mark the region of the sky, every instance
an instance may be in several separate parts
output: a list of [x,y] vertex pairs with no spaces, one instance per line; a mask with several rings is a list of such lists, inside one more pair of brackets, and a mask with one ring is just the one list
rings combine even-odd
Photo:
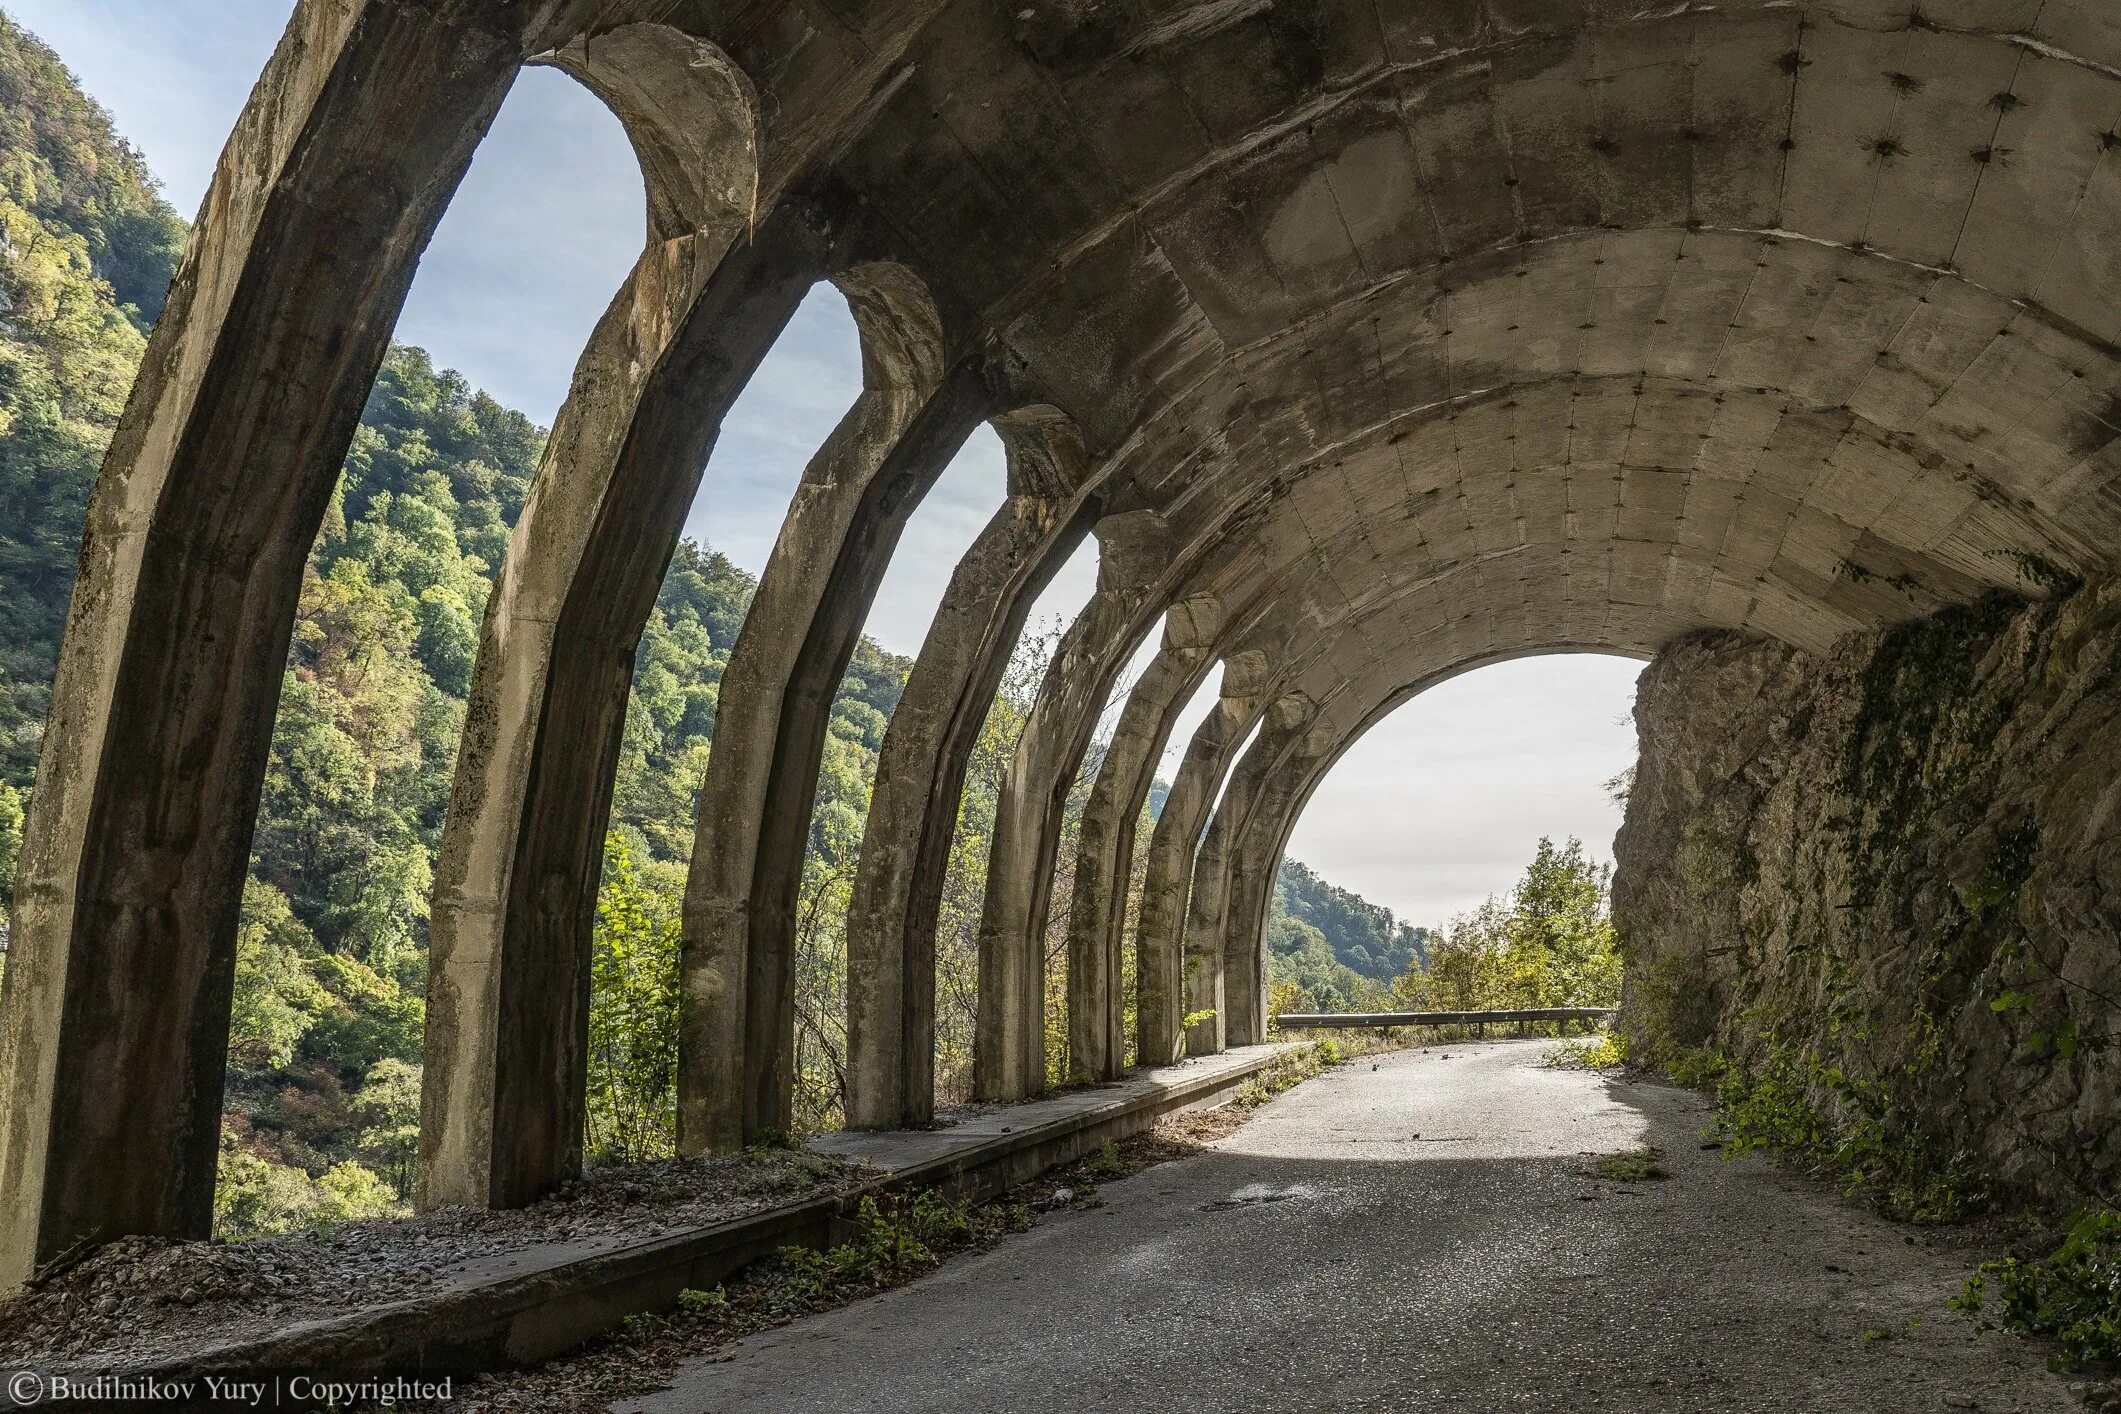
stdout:
[[[1605,858],[1620,815],[1600,785],[1633,760],[1633,730],[1625,721],[1639,664],[1597,655],[1498,664],[1443,683],[1393,714],[1351,749],[1313,797],[1289,849],[1325,876],[1419,923],[1436,924],[1511,886],[1542,835],[1577,835]],[[544,426],[554,419],[584,339],[639,252],[646,217],[639,171],[619,124],[592,96],[558,71],[530,68],[519,79],[425,256],[396,334]],[[225,137],[292,11],[289,0],[0,0],[0,6],[53,47],[159,174],[170,202],[188,216],[198,209]],[[827,285],[810,294],[727,419],[688,521],[687,532],[755,573],[765,562],[801,468],[860,390],[859,346],[843,298]],[[983,428],[967,444],[910,521],[866,629],[891,651],[916,653],[954,564],[1004,496],[1000,442]],[[1032,611],[1035,626],[1070,619],[1094,588],[1095,545],[1086,543]],[[1181,718],[1165,763],[1173,771],[1192,727],[1213,701],[1212,678]]]

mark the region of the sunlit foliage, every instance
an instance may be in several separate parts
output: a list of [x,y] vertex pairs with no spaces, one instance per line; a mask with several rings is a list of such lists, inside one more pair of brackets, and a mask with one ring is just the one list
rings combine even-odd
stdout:
[[1543,837],[1524,875],[1508,895],[1490,898],[1473,911],[1455,918],[1443,936],[1430,938],[1427,966],[1406,972],[1393,986],[1401,1003],[1411,1009],[1501,1009],[1564,1006],[1608,1006],[1618,1004],[1621,965],[1608,905],[1610,867],[1588,859],[1581,841],[1572,837],[1559,847]]

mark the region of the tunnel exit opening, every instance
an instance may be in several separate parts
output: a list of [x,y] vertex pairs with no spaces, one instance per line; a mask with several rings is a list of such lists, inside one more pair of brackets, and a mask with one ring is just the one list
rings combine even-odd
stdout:
[[1631,711],[1639,659],[1572,652],[1520,658],[1476,668],[1438,682],[1379,718],[1318,775],[1295,818],[1276,867],[1263,940],[1269,1013],[1509,1009],[1614,1005],[1619,981],[1607,913],[1613,841],[1625,805],[1621,789],[1637,751]]

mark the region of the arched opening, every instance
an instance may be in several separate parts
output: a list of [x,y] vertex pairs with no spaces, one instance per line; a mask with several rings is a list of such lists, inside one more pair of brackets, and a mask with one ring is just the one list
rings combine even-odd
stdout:
[[[1226,662],[1212,661],[1201,681],[1169,717],[1168,734],[1148,776],[1137,817],[1119,855],[1126,873],[1115,885],[1123,891],[1115,932],[1120,957],[1124,1032],[1120,1062],[1124,1067],[1165,1063],[1173,1057],[1144,1054],[1144,1037],[1149,1037],[1149,1051],[1159,1049],[1155,1034],[1164,1028],[1158,1012],[1173,1005],[1181,984],[1172,976],[1144,976],[1159,966],[1157,950],[1143,944],[1144,911],[1151,907],[1149,892],[1153,861],[1161,839],[1167,854],[1176,848],[1177,820],[1166,823],[1163,813],[1193,752],[1196,735],[1218,707],[1225,691],[1236,686]],[[1137,681],[1149,663],[1145,652],[1139,652],[1126,677]]]
[[584,85],[553,69],[529,69],[517,81],[442,221],[410,293],[306,568],[244,892],[216,1215],[223,1235],[243,1236],[407,1210],[416,1170],[431,889],[487,601],[569,385],[574,357],[642,246],[645,188],[622,122]]
[[[908,712],[858,626],[913,492],[805,538],[801,487],[713,694],[711,661],[670,668],[671,796],[700,755],[740,809],[700,812],[684,906],[677,1103],[644,1085],[655,1143],[716,1150],[792,1130],[786,1072],[830,1068],[842,980],[785,934],[833,911],[848,859],[965,831],[958,785],[986,721],[994,787],[975,898],[981,1099],[1025,1099],[1057,1076],[1051,989],[1089,975],[1055,966],[1053,926],[1092,892],[1083,760],[1144,627],[1213,604],[1187,648],[1225,666],[1181,767],[1191,824],[1148,862],[1136,934],[1183,951],[1211,985],[1159,1042],[1206,1053],[1265,1039],[1274,899],[1367,917],[1367,936],[1318,964],[1339,992],[1467,1003],[1580,999],[1591,970],[1524,965],[1536,879],[1426,948],[1393,919],[1276,871],[1307,804],[1394,706],[1477,663],[1584,646],[1656,656],[1655,827],[1636,842],[1648,958],[1683,966],[1702,1025],[1652,1036],[1728,1073],[1806,1092],[1814,1150],[1889,1158],[1895,1197],[1953,1189],[1964,1153],[2041,1199],[2114,1187],[2111,1055],[2113,992],[2109,761],[2120,435],[2114,29],[2071,0],[2010,17],[1763,2],[1624,14],[1550,5],[1520,28],[1478,7],[1207,7],[1194,16],[889,12],[858,21],[794,0],[756,21],[691,4],[654,8],[726,34],[742,60],[605,8],[544,60],[580,75],[625,116],[647,184],[650,249],[596,327],[482,620],[432,906],[425,1199],[521,1205],[567,1176],[581,1147],[582,1018],[618,932],[588,935],[639,645],[713,432],[815,280],[888,265],[931,316],[934,388],[1072,423],[1092,492],[1043,497],[1111,540],[1036,689],[1003,669],[1035,570],[1000,574],[935,706],[951,733],[894,817],[850,803]],[[525,52],[561,43],[508,25],[576,22],[579,6],[312,4],[245,111],[178,339],[160,337],[110,473],[67,643],[76,690],[55,710],[8,990],[0,1091],[30,1095],[0,1126],[0,1279],[11,1283],[110,1233],[201,1231],[229,920],[299,573],[345,429],[415,258]],[[385,712],[395,656],[439,681],[462,666],[475,588],[450,568],[436,518],[492,487],[442,477],[354,488],[341,540],[396,575],[405,613],[370,605],[352,571],[316,604],[387,618],[358,664],[305,620],[306,670]],[[405,914],[359,893],[403,882],[411,850],[343,861],[345,927],[370,975],[404,952]],[[1597,860],[1562,847],[1533,855],[1588,908],[1601,904]],[[922,1123],[932,1084],[909,1064],[870,1121]],[[1196,1383],[1199,1346],[1155,1334],[1127,1351]],[[933,945],[925,901],[894,910],[896,961]],[[409,758],[378,737],[347,775],[370,790]],[[793,541],[802,584],[860,591],[806,606],[770,569]],[[668,989],[673,920],[644,911],[655,983]],[[683,857],[668,811],[634,802],[630,827]],[[816,998],[809,1037],[781,1034],[789,992]],[[903,1351],[851,1362],[860,1381],[912,1367]],[[1235,53],[1260,84],[1208,101]],[[735,661],[762,628],[781,635],[754,675]],[[1903,1155],[1950,1165],[1901,1186]],[[456,549],[508,518],[497,497]]]
[[[851,903],[848,962],[860,980],[849,989],[850,1122],[865,1128],[929,1123],[938,1103],[953,1105],[970,1091],[982,952],[977,937],[989,875],[986,862],[1005,776],[1045,656],[1035,635],[1024,630],[1034,604],[1082,543],[1087,527],[1081,441],[1069,419],[1046,405],[1004,411],[973,437],[938,482],[945,490],[986,470],[1003,471],[1001,503],[962,551],[940,596],[905,687],[908,705],[887,730]],[[981,450],[1001,450],[1002,462],[980,467]]]
[[[1126,946],[1126,921],[1139,912],[1142,872],[1131,853],[1121,859],[1114,835],[1138,833],[1143,819],[1154,819],[1146,798],[1133,821],[1114,818],[1125,808],[1123,779],[1147,746],[1119,739],[1124,726],[1134,727],[1134,736],[1153,729],[1160,712],[1143,712],[1148,697],[1166,685],[1159,682],[1137,703],[1138,690],[1155,675],[1167,652],[1168,613],[1152,623],[1094,711],[1086,746],[1065,789],[1044,930],[1046,1084],[1053,1087],[1073,1079],[1101,1079],[1125,1069],[1134,1050],[1137,964],[1133,949]],[[1104,872],[1125,863],[1122,877],[1106,878]],[[1118,927],[1107,921],[1116,906]]]
[[1090,588],[1081,583],[1086,573],[1094,582],[1095,547],[1088,545],[1074,554],[1041,599],[1014,646],[969,755],[935,925],[935,974],[934,1105],[940,1110],[962,1106],[973,1098],[975,1041],[980,1009],[980,931],[997,808],[1008,771],[1059,635],[1062,614],[1088,600]]
[[[591,1163],[639,1162],[675,1153],[679,929],[687,871],[693,855],[700,794],[712,750],[722,678],[809,460],[824,446],[862,391],[862,339],[843,293],[823,280],[803,299],[730,408],[684,522],[685,529],[637,649],[599,899],[597,966],[591,997],[591,1054],[587,1155]],[[807,943],[826,925],[838,847],[845,844],[847,796],[858,791],[859,773],[846,758],[859,751],[890,675],[866,644],[850,674],[863,688],[837,703],[801,901],[799,935]],[[832,991],[833,977],[819,974],[814,946],[799,951],[801,1038],[833,1024],[819,994]]]
[[[975,429],[906,520],[897,547],[869,605],[862,632],[835,697],[831,730],[819,772],[810,846],[796,908],[796,1005],[795,1108],[799,1133],[835,1128],[846,1120],[850,965],[848,927],[885,734],[957,566],[1007,493],[1004,451],[991,427]],[[956,996],[955,952],[944,948],[937,986],[945,997]],[[958,922],[946,887],[941,930],[953,934]],[[992,812],[992,801],[968,797],[961,810]]]
[[1009,493],[1006,448],[991,426],[982,424],[936,480],[906,524],[893,557],[873,601],[864,628],[865,637],[885,651],[910,660],[919,652],[949,587],[951,575]]
[[[1522,975],[1512,980],[1506,952],[1529,865],[1538,860],[1538,888],[1603,884],[1636,747],[1631,714],[1639,659],[1591,654],[1524,657],[1477,668],[1431,686],[1372,726],[1327,770],[1301,811],[1278,867],[1267,935],[1270,1005],[1274,1011],[1374,1011],[1615,1004],[1617,971],[1587,991],[1548,958],[1523,957]],[[1606,912],[1603,896],[1592,901],[1596,916]]]
[[1213,710],[1224,689],[1225,664],[1218,660],[1175,716],[1165,747],[1158,761],[1156,777],[1147,803],[1153,813],[1160,813],[1172,781],[1181,765],[1187,748],[1198,728]]
[[805,296],[728,412],[685,522],[685,537],[704,548],[721,554],[754,579],[765,568],[807,462],[826,441],[862,391],[862,339],[844,294],[829,281],[819,281]]
[[[719,681],[808,459],[822,446],[861,391],[861,342],[843,296],[828,282],[819,282],[805,298],[731,407],[685,519],[685,530],[640,640],[612,814],[613,829],[628,833],[628,849],[681,871],[691,854],[698,793],[714,729]],[[674,918],[681,873],[667,899]]]

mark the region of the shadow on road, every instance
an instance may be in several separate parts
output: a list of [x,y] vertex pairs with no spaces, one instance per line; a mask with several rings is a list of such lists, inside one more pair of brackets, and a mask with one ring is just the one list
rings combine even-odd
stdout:
[[[1547,1043],[1460,1044],[1359,1059],[1276,1100],[1234,1135],[1099,1189],[996,1248],[885,1296],[740,1344],[722,1364],[690,1366],[670,1393],[621,1407],[664,1410],[1060,1410],[1186,1407],[1197,1410],[1588,1408],[1727,1411],[2062,1410],[2073,1406],[2035,1347],[2003,1336],[1980,1336],[1945,1308],[1973,1255],[1913,1235],[1752,1157],[1731,1161],[1701,1144],[1708,1108],[1700,1096],[1660,1084],[1541,1067]],[[1599,1159],[1656,1146],[1663,1176],[1612,1177]]]

